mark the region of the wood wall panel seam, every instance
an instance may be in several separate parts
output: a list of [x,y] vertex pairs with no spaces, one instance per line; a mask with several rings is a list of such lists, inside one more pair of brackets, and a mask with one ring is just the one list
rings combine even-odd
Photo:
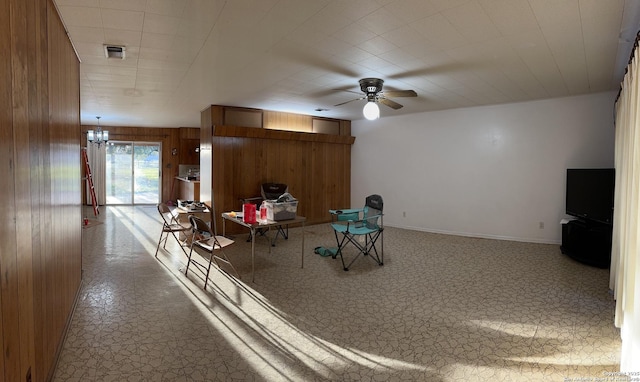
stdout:
[[[0,205],[0,221],[3,226],[2,237],[0,237],[0,269],[4,269],[5,258],[14,256],[16,252],[15,226],[12,222],[15,216],[13,162],[13,123],[11,110],[12,86],[11,58],[10,54],[0,56],[0,116],[3,120],[0,120],[0,184],[4,190],[3,196],[8,201]],[[10,3],[5,1],[0,4],[0,49],[5,52],[10,52],[11,42]],[[0,327],[0,344],[2,351],[0,355],[0,379],[6,380],[7,369],[5,351],[5,336],[3,323]],[[11,306],[7,306],[7,301],[3,297],[6,280],[0,273],[0,320],[4,321],[5,311]]]
[[28,194],[30,185],[28,172],[29,162],[29,81],[29,37],[27,31],[27,3],[13,0],[9,2],[10,12],[9,32],[11,37],[9,55],[11,62],[11,110],[12,134],[11,141],[13,145],[12,156],[10,160],[13,165],[12,177],[13,199],[8,201],[14,205],[11,232],[16,236],[3,238],[14,243],[13,250],[0,258],[0,266],[2,270],[1,301],[3,305],[2,312],[3,348],[3,377],[7,380],[18,380],[32,361],[34,348],[33,337],[33,318],[31,301],[33,296],[29,263],[32,254],[30,240],[22,236],[29,233],[31,214],[25,213],[24,209],[30,209]]

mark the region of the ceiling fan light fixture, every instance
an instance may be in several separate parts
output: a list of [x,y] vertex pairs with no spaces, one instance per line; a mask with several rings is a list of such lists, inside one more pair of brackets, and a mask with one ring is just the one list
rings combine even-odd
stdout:
[[363,110],[364,117],[369,120],[374,120],[379,118],[380,114],[378,103],[380,103],[395,110],[401,109],[403,105],[390,99],[390,97],[417,97],[417,93],[413,90],[394,90],[387,92],[382,91],[384,81],[382,79],[374,78],[364,78],[359,81],[361,91],[365,94],[358,98],[333,105],[337,107],[354,101],[367,100],[367,102]]
[[379,108],[377,104],[374,102],[367,102],[364,107],[363,109],[363,113],[364,117],[368,120],[375,120],[379,118],[380,114]]

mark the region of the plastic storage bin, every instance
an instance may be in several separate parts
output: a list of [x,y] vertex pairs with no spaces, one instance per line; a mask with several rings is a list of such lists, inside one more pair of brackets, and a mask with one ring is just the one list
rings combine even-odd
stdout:
[[294,219],[296,217],[298,201],[294,199],[285,202],[269,201],[268,200],[264,202],[266,206],[267,212],[267,220],[278,221]]

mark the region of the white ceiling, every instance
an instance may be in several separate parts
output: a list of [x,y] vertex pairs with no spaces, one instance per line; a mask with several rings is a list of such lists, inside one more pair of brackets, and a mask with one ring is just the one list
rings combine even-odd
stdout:
[[[393,98],[405,107],[397,111],[381,105],[381,117],[410,113],[569,96],[618,89],[640,22],[638,0],[148,0],[54,0],[81,60],[81,123],[94,125],[96,116],[102,116],[101,124],[117,126],[200,127],[200,111],[212,104],[250,107],[353,120],[361,119],[364,100],[337,107],[332,106],[358,97],[360,77],[384,78],[386,90],[414,89],[418,98]],[[106,59],[103,44],[126,45],[126,60]],[[330,109],[317,113],[316,108]]]

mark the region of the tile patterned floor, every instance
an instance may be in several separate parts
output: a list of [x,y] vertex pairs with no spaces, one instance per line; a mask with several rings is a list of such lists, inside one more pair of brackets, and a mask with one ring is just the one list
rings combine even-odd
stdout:
[[348,273],[343,271],[338,261],[313,254],[314,246],[332,246],[334,237],[327,225],[305,227],[305,268],[300,268],[301,228],[292,228],[289,240],[280,240],[270,254],[265,240],[257,243],[255,284],[251,282],[251,267],[246,236],[239,236],[227,252],[243,277],[240,281],[214,270],[206,293],[200,273],[181,274],[186,258],[172,239],[156,260],[154,253],[161,226],[155,207],[106,207],[99,218],[106,223],[83,231],[83,287],[53,381],[570,381],[600,377],[619,368],[620,335],[613,325],[614,302],[607,289],[609,271],[585,266],[561,255],[558,246],[438,235],[391,228],[385,230],[385,265],[381,267],[366,259],[357,260]]

